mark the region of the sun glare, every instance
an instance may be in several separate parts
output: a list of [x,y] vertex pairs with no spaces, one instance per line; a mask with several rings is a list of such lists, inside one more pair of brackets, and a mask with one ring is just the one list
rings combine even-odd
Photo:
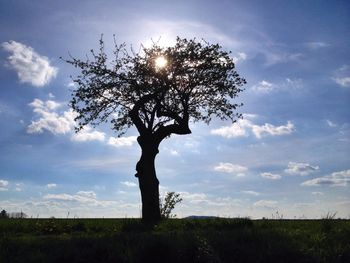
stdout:
[[160,56],[161,57],[157,57],[155,60],[155,66],[158,68],[163,68],[167,65],[167,61],[164,57]]

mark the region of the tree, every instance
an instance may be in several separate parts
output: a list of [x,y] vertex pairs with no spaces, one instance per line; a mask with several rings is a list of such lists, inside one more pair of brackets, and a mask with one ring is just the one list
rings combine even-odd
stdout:
[[118,45],[114,40],[115,46],[112,60],[108,60],[104,46],[104,42],[101,37],[99,52],[91,51],[92,59],[83,60],[72,57],[66,61],[80,70],[81,74],[73,79],[77,88],[73,90],[70,105],[77,114],[76,120],[78,124],[76,128],[77,132],[87,125],[95,126],[101,123],[110,121],[114,129],[120,137],[125,133],[127,129],[134,125],[139,133],[137,140],[142,150],[141,157],[136,166],[136,176],[139,181],[142,203],[142,218],[147,221],[156,221],[160,219],[159,198],[159,182],[156,175],[155,160],[161,141],[173,134],[181,135],[190,134],[189,121],[195,122],[202,121],[209,124],[213,117],[217,117],[223,120],[229,119],[233,122],[242,115],[235,112],[236,108],[241,105],[233,101],[242,90],[245,80],[236,72],[234,63],[229,52],[224,51],[219,44],[210,44],[204,41],[182,39],[178,37],[174,46],[163,48],[154,43],[150,48],[141,46],[140,52],[136,53],[132,50],[128,52],[125,44]]
[[6,210],[2,210],[0,213],[0,218],[8,218],[8,212],[7,214]]
[[171,192],[167,192],[164,198],[164,201],[160,200],[160,210],[161,218],[169,218],[176,217],[176,215],[171,214],[172,210],[174,209],[176,204],[180,203],[183,199],[181,198],[179,193]]

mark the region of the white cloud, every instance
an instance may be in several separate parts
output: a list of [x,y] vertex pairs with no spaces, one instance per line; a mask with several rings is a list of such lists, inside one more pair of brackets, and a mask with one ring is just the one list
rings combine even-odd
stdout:
[[[27,128],[27,133],[42,133],[46,130],[56,135],[59,134],[64,134],[72,132],[76,124],[75,120],[74,120],[77,115],[72,109],[65,111],[60,115],[56,110],[63,105],[62,104],[52,100],[43,101],[39,99],[35,99],[28,105],[34,108],[33,112],[40,116],[39,118],[31,123]],[[72,134],[71,139],[73,141],[81,142],[88,141],[95,141],[93,140],[101,141],[105,141],[105,133],[97,131],[93,131],[91,127],[87,126],[77,133]]]
[[244,120],[239,120],[235,123],[230,126],[225,126],[217,129],[211,130],[211,134],[218,135],[227,138],[233,138],[237,137],[248,136],[248,128],[255,136],[255,137],[259,139],[267,135],[276,136],[286,135],[290,134],[295,130],[294,125],[291,121],[288,121],[286,125],[277,126],[271,125],[273,124],[265,123],[264,125],[260,125],[254,124],[251,120],[247,119],[242,119]]
[[45,102],[46,106],[49,110],[54,110],[61,106],[61,104],[56,102],[52,100],[49,100]]
[[319,195],[324,195],[323,192],[321,192],[315,191],[317,192],[313,192],[310,194],[318,196]]
[[260,207],[272,209],[276,208],[278,203],[277,201],[269,200],[260,200],[256,202],[253,205],[256,207]]
[[281,179],[281,176],[278,174],[273,174],[269,172],[262,172],[264,173],[260,173],[261,177],[272,180],[276,180]]
[[239,63],[237,62],[243,61],[247,59],[247,57],[246,53],[242,52],[237,53],[237,56],[235,56],[232,58],[234,62],[235,63]]
[[36,99],[33,100],[33,102],[29,103],[29,107],[30,106],[34,108],[34,112],[39,112],[41,110],[54,110],[61,106],[61,104],[52,100],[48,100],[44,102],[44,101],[41,100],[36,98]]
[[273,83],[263,80],[262,81],[252,87],[252,90],[259,92],[266,93],[268,93],[274,90],[275,89],[275,85]]
[[133,182],[127,181],[122,182],[120,183],[128,187],[137,187],[137,184]]
[[48,58],[37,53],[30,47],[15,41],[11,41],[7,42],[2,42],[1,47],[12,54],[8,58],[8,62],[11,67],[16,70],[19,80],[23,83],[29,83],[34,86],[39,87],[46,85],[57,75],[58,69],[55,67],[51,66]]
[[317,166],[313,166],[307,163],[301,163],[293,162],[289,162],[288,164],[288,168],[286,169],[285,170],[286,173],[294,175],[293,174],[304,176],[309,175],[309,174],[318,170],[319,170],[319,167]]
[[249,120],[254,119],[255,119],[260,115],[256,114],[248,113],[244,113],[243,115],[243,119],[251,119]]
[[175,156],[179,156],[179,155],[178,151],[171,149],[170,152],[171,155]]
[[8,190],[7,185],[8,187],[9,182],[5,180],[0,180],[0,191],[7,191]]
[[350,170],[343,170],[345,171],[335,172],[330,175],[321,177],[320,177],[305,181],[300,185],[307,186],[324,186],[322,185],[328,186],[347,186],[350,182]]
[[46,187],[49,189],[56,188],[57,186],[57,184],[53,183],[49,183],[51,184],[47,184]]
[[218,135],[227,138],[234,138],[238,137],[247,136],[247,132],[245,128],[248,125],[244,124],[248,121],[244,120],[239,120],[235,123],[234,123],[230,126],[225,126],[217,129],[211,130],[211,134]]
[[347,65],[343,65],[342,67],[336,70],[332,78],[336,83],[342,87],[348,88],[349,86],[350,88],[350,67]]
[[350,87],[350,76],[346,77],[336,77],[332,79],[339,85],[343,87]]
[[130,136],[128,137],[119,137],[121,138],[114,137],[110,137],[108,141],[108,144],[113,146],[115,147],[119,147],[132,146],[134,142],[138,141],[137,140],[137,136]]
[[261,194],[255,191],[247,190],[246,191],[242,191],[242,193],[243,193],[251,195],[258,196]]
[[82,142],[89,141],[93,141],[95,140],[100,141],[104,141],[105,139],[105,133],[97,131],[92,131],[92,128],[88,126],[85,126],[84,128],[77,133],[73,134],[71,138],[72,141]]
[[288,121],[286,125],[277,126],[271,125],[273,124],[265,123],[265,124],[261,126],[257,125],[253,125],[252,127],[252,131],[257,138],[260,138],[267,135],[278,136],[282,135],[286,135],[291,134],[294,130],[294,125],[292,122]]
[[69,132],[74,128],[75,124],[74,118],[76,117],[76,113],[71,109],[67,111],[64,111],[62,115],[52,111],[61,105],[56,102],[49,100],[45,102],[39,99],[35,99],[29,106],[34,107],[33,111],[41,117],[37,120],[32,122],[27,128],[27,133],[41,133],[45,130],[49,131],[54,134],[65,134]]
[[217,166],[214,167],[214,170],[219,172],[235,174],[235,175],[240,177],[245,176],[245,172],[249,169],[248,168],[237,164],[227,163],[220,162]]

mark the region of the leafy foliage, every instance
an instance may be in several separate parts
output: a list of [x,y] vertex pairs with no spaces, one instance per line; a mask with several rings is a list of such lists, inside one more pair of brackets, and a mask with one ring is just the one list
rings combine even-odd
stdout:
[[[77,112],[78,130],[89,124],[94,126],[102,122],[110,121],[118,135],[122,135],[130,126],[135,125],[141,134],[154,134],[158,136],[160,141],[172,133],[183,134],[191,133],[188,127],[188,121],[202,121],[209,123],[213,116],[234,121],[240,115],[234,112],[240,104],[234,103],[233,99],[242,91],[241,87],[247,82],[236,73],[234,62],[227,52],[222,50],[222,46],[209,44],[208,42],[177,38],[175,46],[163,48],[154,43],[150,48],[142,47],[140,53],[128,52],[125,44],[117,45],[115,41],[114,57],[112,61],[108,60],[102,38],[101,37],[99,53],[91,50],[92,59],[83,60],[71,57],[67,62],[81,70],[81,74],[73,80],[77,84],[77,89],[73,90],[71,104],[72,108]],[[167,62],[164,67],[156,67],[156,60],[160,57],[164,58]]]
[[160,199],[160,209],[161,217],[164,218],[173,218],[177,216],[175,214],[171,214],[172,210],[175,208],[176,204],[180,203],[183,199],[181,198],[179,193],[171,192],[167,192],[166,197],[165,195],[163,203]]

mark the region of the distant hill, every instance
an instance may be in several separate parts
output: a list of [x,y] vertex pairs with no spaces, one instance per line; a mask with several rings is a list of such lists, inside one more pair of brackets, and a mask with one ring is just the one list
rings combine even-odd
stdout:
[[182,219],[217,219],[221,217],[213,216],[200,216],[193,215],[189,216]]

